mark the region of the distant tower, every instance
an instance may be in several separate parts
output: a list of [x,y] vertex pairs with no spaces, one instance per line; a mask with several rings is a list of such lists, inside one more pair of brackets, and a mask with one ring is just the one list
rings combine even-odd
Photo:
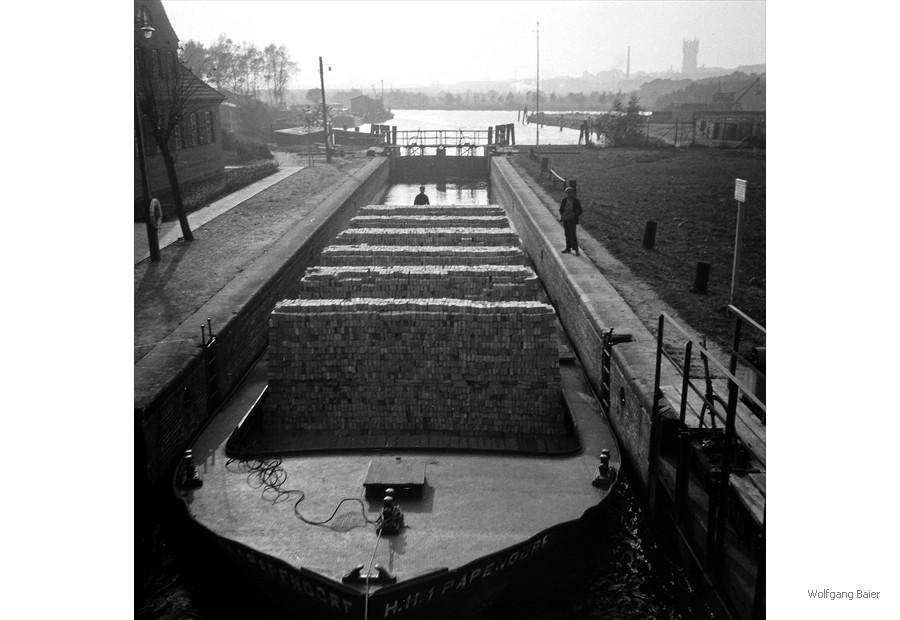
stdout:
[[699,47],[699,40],[696,38],[692,40],[683,40],[683,55],[682,74],[693,74],[697,73],[697,59]]
[[626,75],[626,80],[630,80],[630,46],[628,46],[627,51],[627,56]]

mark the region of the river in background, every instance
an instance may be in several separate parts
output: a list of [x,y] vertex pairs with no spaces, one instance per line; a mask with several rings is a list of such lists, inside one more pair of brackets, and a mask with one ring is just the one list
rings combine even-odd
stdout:
[[[383,123],[392,127],[396,126],[398,131],[433,130],[486,130],[497,125],[515,124],[516,145],[534,145],[537,139],[541,145],[578,145],[579,130],[546,125],[541,128],[536,124],[524,124],[521,119],[521,111],[509,110],[505,111],[449,110],[391,110],[396,117]],[[360,132],[369,133],[371,125],[366,124],[359,127]],[[553,114],[564,114],[567,112],[553,112]]]

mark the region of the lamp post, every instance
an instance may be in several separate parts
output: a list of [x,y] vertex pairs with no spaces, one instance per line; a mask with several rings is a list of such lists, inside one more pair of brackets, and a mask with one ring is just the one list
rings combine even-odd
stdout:
[[[136,79],[134,90],[135,112],[135,120],[139,161],[141,171],[143,200],[147,225],[148,243],[151,261],[156,262],[160,261],[160,253],[158,235],[155,219],[150,211],[151,191],[145,156],[142,117],[140,109],[137,83]],[[148,39],[152,37],[154,29],[146,23],[141,29],[144,37]],[[136,69],[140,73],[136,77],[141,80],[142,66],[140,57]]]
[[325,95],[323,64],[322,57],[319,58],[320,81],[321,85],[323,121],[323,126],[325,133],[326,157],[326,163],[332,163],[331,147],[329,139],[329,135],[327,117],[327,111]]

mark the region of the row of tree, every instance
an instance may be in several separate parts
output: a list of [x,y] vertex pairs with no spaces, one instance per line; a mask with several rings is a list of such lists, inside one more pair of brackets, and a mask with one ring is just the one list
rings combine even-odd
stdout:
[[[463,93],[442,92],[431,94],[419,91],[403,90],[385,90],[384,103],[388,108],[407,109],[511,110],[527,107],[534,108],[535,91],[527,91],[502,93],[492,89],[486,92],[477,92],[469,90]],[[541,91],[540,96],[540,105],[542,110],[609,110],[616,95],[610,92],[572,93],[561,95]],[[349,90],[328,90],[327,97],[329,101],[339,102],[347,105],[352,98],[365,94],[372,95],[359,89]],[[297,103],[304,102],[321,103],[321,93],[319,89],[310,89],[303,93],[303,99],[293,94],[289,102]]]
[[219,90],[223,89],[262,100],[268,98],[270,105],[285,106],[286,86],[298,71],[298,65],[291,59],[287,46],[271,43],[261,50],[252,44],[236,44],[226,34],[220,34],[217,40],[207,46],[193,40],[185,41],[179,51],[182,62],[196,75]]

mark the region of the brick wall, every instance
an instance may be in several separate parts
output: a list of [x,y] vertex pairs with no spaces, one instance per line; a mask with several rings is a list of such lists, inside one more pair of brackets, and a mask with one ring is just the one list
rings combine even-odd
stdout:
[[[183,195],[185,186],[214,179],[224,173],[224,164],[221,131],[219,127],[219,106],[216,105],[199,113],[211,110],[213,114],[213,126],[217,128],[214,142],[189,148],[180,149],[174,153],[176,164],[176,170]],[[168,177],[163,159],[157,152],[145,157],[151,189],[151,196],[160,199],[165,218],[174,215],[174,204],[172,200]],[[134,181],[135,221],[146,221],[145,207],[143,200],[142,181],[139,158],[135,152],[134,161]],[[146,131],[143,138],[147,144],[155,144],[151,135]]]
[[266,432],[354,434],[358,433],[436,431],[475,435],[493,433],[562,436],[564,431],[554,313],[553,307],[539,302],[493,302],[446,299],[378,299],[314,300],[300,299],[281,302],[272,314],[270,324],[270,358],[269,385],[270,395],[263,422]]

